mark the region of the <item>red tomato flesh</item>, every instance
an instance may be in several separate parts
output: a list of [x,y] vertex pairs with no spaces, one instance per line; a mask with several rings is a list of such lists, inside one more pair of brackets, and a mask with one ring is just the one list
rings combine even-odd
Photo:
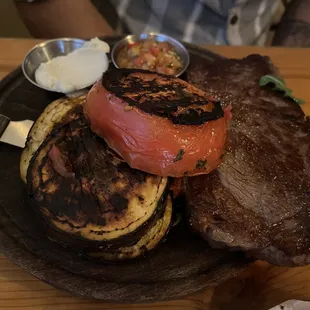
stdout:
[[182,177],[186,175],[190,176],[202,174],[206,174],[217,168],[220,163],[226,139],[226,119],[223,117],[216,120],[207,122],[201,125],[184,125],[174,124],[169,120],[165,118],[145,113],[135,106],[130,106],[121,99],[108,91],[102,86],[101,81],[98,81],[89,92],[84,108],[85,115],[90,121],[92,130],[100,136],[104,138],[110,147],[114,150],[133,168],[138,169],[153,174],[161,176]]

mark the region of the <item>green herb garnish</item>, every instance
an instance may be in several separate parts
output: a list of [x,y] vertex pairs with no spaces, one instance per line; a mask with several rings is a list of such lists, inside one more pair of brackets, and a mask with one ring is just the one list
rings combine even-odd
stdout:
[[297,104],[304,104],[305,102],[304,100],[300,99],[297,98],[292,95],[292,90],[286,87],[285,80],[280,77],[272,75],[265,75],[261,77],[259,81],[259,86],[263,87],[264,86],[268,86],[270,85],[272,90],[275,91],[279,91],[284,93],[284,97],[287,97],[291,99]]
[[182,160],[183,157],[185,152],[184,149],[180,149],[178,153],[173,161],[174,162],[176,162]]
[[204,168],[207,164],[207,160],[198,160],[196,165],[196,169],[200,169]]

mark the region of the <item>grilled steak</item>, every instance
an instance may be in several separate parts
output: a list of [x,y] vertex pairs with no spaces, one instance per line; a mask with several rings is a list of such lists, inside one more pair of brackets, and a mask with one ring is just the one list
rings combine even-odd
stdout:
[[226,104],[232,104],[232,118],[228,132],[227,150],[221,166],[209,175],[188,178],[189,216],[190,225],[215,247],[228,247],[247,251],[256,258],[263,259],[275,264],[284,265],[301,265],[310,263],[310,218],[310,122],[297,104],[271,91],[259,87],[259,80],[262,75],[278,72],[267,58],[257,55],[251,55],[241,60],[220,60],[211,65],[193,64],[188,73],[190,82],[199,87],[213,93],[214,97]]

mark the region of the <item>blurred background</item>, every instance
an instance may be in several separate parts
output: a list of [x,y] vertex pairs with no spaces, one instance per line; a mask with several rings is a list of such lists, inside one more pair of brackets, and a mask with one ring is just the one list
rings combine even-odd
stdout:
[[[13,0],[0,0],[0,37],[22,37],[26,38],[31,36],[19,16],[15,6]],[[278,11],[275,18],[276,22],[280,20],[281,17],[284,12],[284,6],[281,6]],[[270,45],[273,37],[274,32],[272,28],[267,39],[266,45]]]
[[13,0],[0,0],[0,37],[30,37],[29,33],[25,27],[16,10]]

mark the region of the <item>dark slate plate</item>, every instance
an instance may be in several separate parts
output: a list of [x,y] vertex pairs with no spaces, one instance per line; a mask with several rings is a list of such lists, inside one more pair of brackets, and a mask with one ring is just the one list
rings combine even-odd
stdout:
[[[243,254],[211,249],[206,243],[197,236],[192,234],[184,223],[172,229],[167,238],[157,249],[143,258],[129,262],[114,264],[101,264],[87,260],[69,249],[63,248],[51,242],[40,228],[34,215],[25,200],[25,188],[19,176],[19,164],[21,149],[0,143],[0,250],[11,260],[22,268],[36,277],[56,287],[69,291],[73,294],[95,298],[113,302],[138,302],[157,301],[178,298],[195,292],[205,287],[218,284],[244,270],[247,264],[247,260]],[[0,82],[0,113],[8,116],[13,120],[31,119],[35,120],[49,103],[59,97],[59,95],[41,90],[30,84],[24,77],[20,67]],[[191,45],[187,45],[191,55],[191,62],[211,62],[219,56]],[[108,43],[113,44],[117,38],[107,38]]]

